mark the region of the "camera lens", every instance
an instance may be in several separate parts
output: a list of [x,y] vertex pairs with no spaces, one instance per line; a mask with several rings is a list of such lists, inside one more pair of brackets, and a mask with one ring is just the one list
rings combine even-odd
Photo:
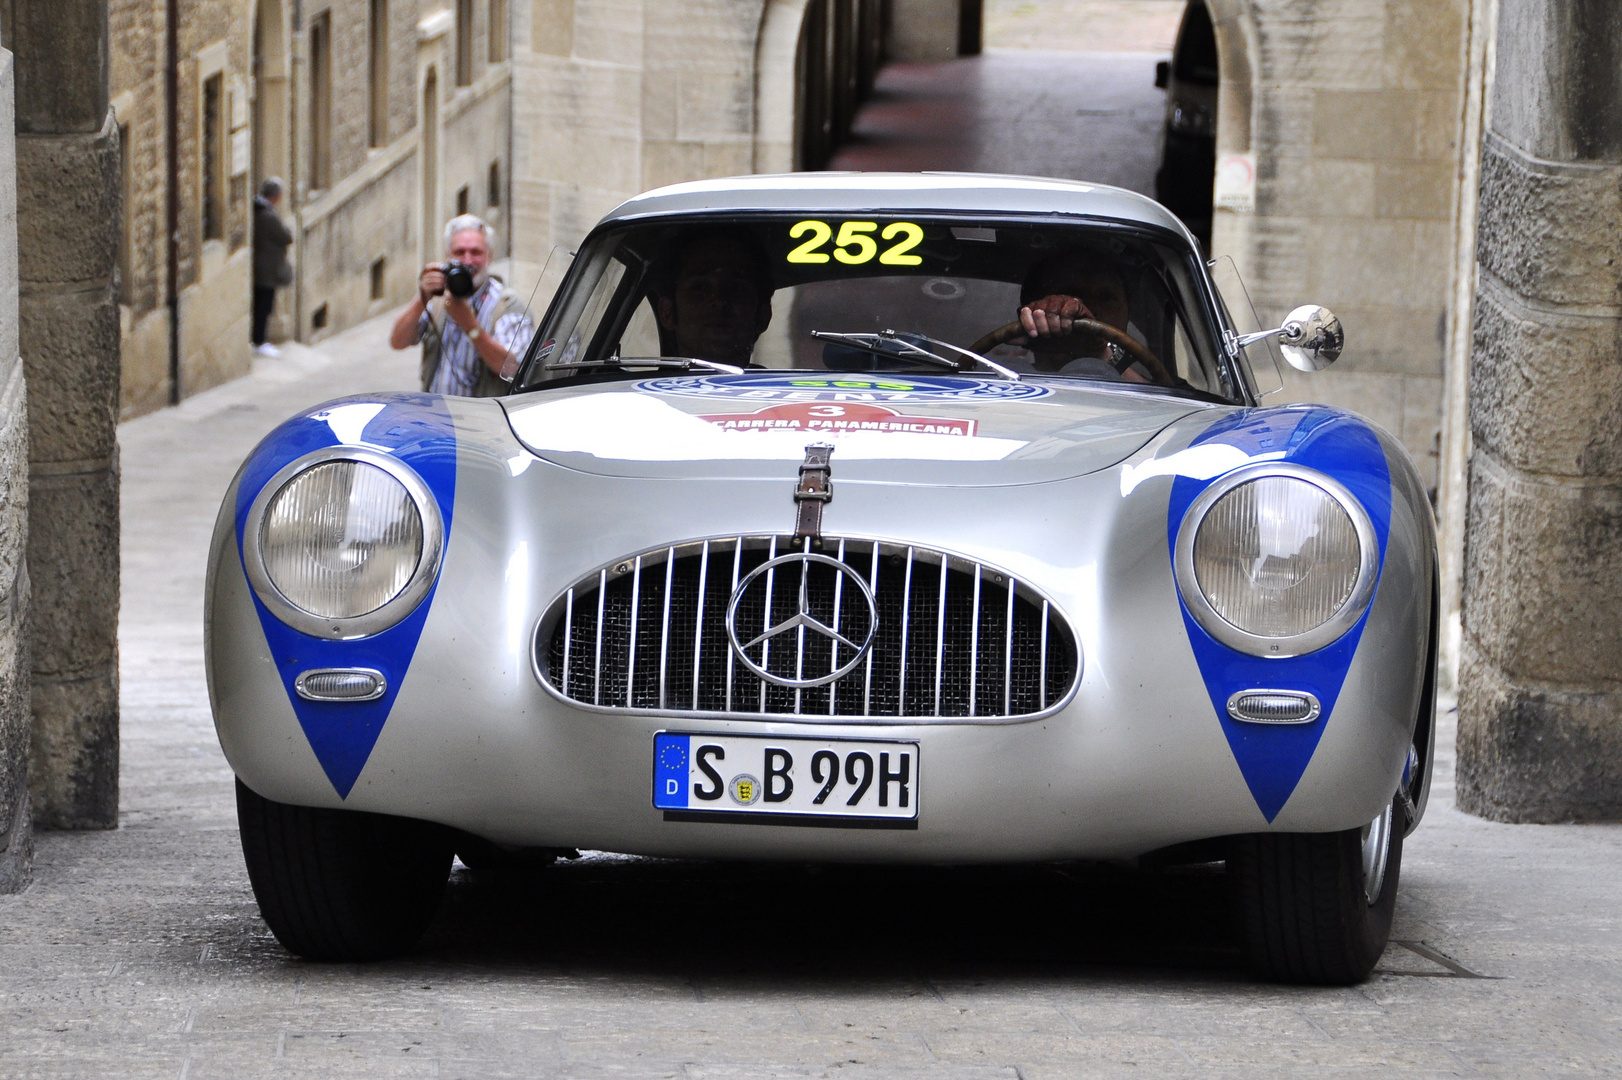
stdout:
[[447,263],[444,271],[447,291],[452,295],[464,298],[473,294],[475,287],[474,273],[472,268],[458,262],[451,262]]

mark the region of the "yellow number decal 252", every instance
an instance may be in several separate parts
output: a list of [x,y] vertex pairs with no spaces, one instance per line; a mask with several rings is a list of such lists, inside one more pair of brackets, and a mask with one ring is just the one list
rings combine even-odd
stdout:
[[876,231],[878,227],[876,222],[868,221],[846,221],[841,226],[835,241],[834,259],[849,265],[860,265],[872,260],[878,249],[877,243],[867,234]]
[[901,242],[887,249],[879,258],[880,264],[920,266],[923,258],[908,253],[924,240],[924,231],[919,225],[909,222],[894,222],[886,227],[881,234],[883,239],[888,240],[901,236]]
[[823,222],[815,220],[804,220],[792,226],[789,232],[790,239],[797,239],[809,233],[811,237],[788,254],[787,261],[791,263],[804,264],[824,264],[829,262],[829,256],[825,253],[820,253],[815,250],[827,242],[834,234],[830,226]]
[[841,223],[836,237],[832,226],[822,221],[811,219],[798,222],[789,229],[790,239],[807,238],[787,254],[786,261],[793,264],[827,264],[830,260],[829,254],[818,250],[830,241],[834,241],[833,259],[847,265],[861,265],[872,261],[876,255],[880,264],[896,266],[916,266],[922,263],[922,257],[909,253],[923,242],[925,235],[923,227],[911,222],[893,222],[886,226],[880,235],[883,240],[898,241],[880,253],[878,244],[871,234],[879,230],[877,223],[870,221],[848,221]]

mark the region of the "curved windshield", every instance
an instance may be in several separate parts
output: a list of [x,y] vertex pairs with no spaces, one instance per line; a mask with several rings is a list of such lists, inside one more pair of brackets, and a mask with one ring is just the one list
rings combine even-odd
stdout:
[[1193,257],[1174,240],[1125,227],[1065,221],[826,215],[801,213],[635,222],[590,237],[531,351],[518,388],[533,389],[550,379],[651,366],[704,370],[757,368],[824,372],[969,371],[995,378],[1056,377],[1183,390],[1235,401],[1239,393],[1203,313]]

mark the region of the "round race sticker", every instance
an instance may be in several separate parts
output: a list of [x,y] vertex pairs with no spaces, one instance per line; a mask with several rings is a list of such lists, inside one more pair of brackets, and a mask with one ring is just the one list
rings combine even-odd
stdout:
[[955,376],[901,377],[890,375],[785,373],[780,375],[754,374],[662,378],[637,382],[636,389],[646,393],[705,398],[721,398],[767,402],[823,401],[890,402],[969,400],[1019,400],[1048,396],[1052,390],[1032,383]]

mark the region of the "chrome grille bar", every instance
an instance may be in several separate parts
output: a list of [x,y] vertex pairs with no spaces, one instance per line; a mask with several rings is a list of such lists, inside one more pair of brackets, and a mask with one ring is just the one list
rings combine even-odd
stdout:
[[666,678],[668,667],[668,651],[670,615],[672,592],[672,578],[675,562],[675,549],[673,545],[666,551],[666,570],[664,588],[660,643],[659,694],[659,706],[662,710],[666,704]]
[[[871,715],[871,699],[872,677],[874,662],[874,651],[870,650],[865,663],[863,710],[863,715]],[[879,581],[879,570],[881,554],[881,546],[875,542],[872,546],[871,571],[870,589],[877,595]]]
[[706,540],[703,544],[700,561],[694,629],[694,649],[691,708],[697,711],[699,698],[700,675],[702,667],[702,652],[704,605],[707,586],[707,574],[711,541]]
[[596,628],[596,643],[594,661],[593,690],[595,704],[601,704],[601,671],[602,639],[604,619],[604,606],[607,589],[607,569],[600,571],[599,580]]
[[971,625],[969,704],[969,716],[977,716],[978,671],[979,653],[979,631],[981,616],[981,594],[983,570],[982,565],[976,563],[975,567]]
[[[733,688],[736,659],[729,647],[727,652],[726,671],[726,711],[731,712],[733,708]],[[738,586],[743,545],[743,538],[739,537],[734,540],[734,555],[729,596],[735,594]]]
[[1008,580],[1007,609],[1005,620],[1004,685],[1004,714],[1011,713],[1013,643],[1014,623],[1014,606],[1016,591],[1016,580],[1010,576]]
[[[790,539],[783,536],[748,535],[678,542],[624,556],[562,590],[535,631],[535,672],[556,696],[606,711],[778,718],[808,723],[997,721],[1042,715],[1068,699],[1080,676],[1080,657],[1073,632],[1049,599],[996,568],[939,549],[860,538]],[[743,666],[728,637],[746,642],[799,611],[806,620],[748,650],[771,679]],[[861,663],[834,680],[825,677],[854,659],[848,640],[867,643]],[[730,544],[731,575],[712,582],[711,563],[726,556]],[[764,570],[780,553],[818,557]]]
[[[769,569],[766,574],[763,628],[768,628],[772,625],[772,616],[775,569]],[[766,707],[767,683],[763,680],[757,680],[759,684],[759,711],[765,713]],[[770,670],[770,648],[771,642],[769,638],[762,644],[762,654],[761,667]],[[768,561],[777,558],[777,536],[771,538]]]
[[941,702],[946,622],[946,600],[948,577],[948,557],[942,554],[939,578],[939,590],[937,602],[937,638],[936,643],[933,714],[937,717],[941,715]]
[[633,704],[633,693],[637,647],[638,621],[638,614],[640,603],[640,581],[642,565],[642,556],[636,556],[633,569],[630,610],[629,654],[626,669],[626,697],[625,704],[629,709]]
[[564,622],[565,629],[563,641],[563,672],[565,676],[565,692],[568,692],[567,676],[572,671],[570,664],[570,650],[573,638],[574,626],[573,610],[575,589],[571,586],[566,595],[566,606]]
[[[835,577],[832,627],[837,631],[841,630],[840,618],[841,614],[842,588],[844,579],[842,574]],[[837,688],[830,684],[828,689],[829,697],[828,715],[835,715],[837,699]],[[831,645],[831,654],[830,667],[836,670],[839,666],[839,642],[835,639]],[[846,555],[846,540],[840,538],[837,560],[844,564]]]
[[912,580],[915,549],[908,546],[907,553],[901,613],[900,671],[897,715],[906,716],[905,702],[906,692],[907,657],[910,614],[912,606]]
[[1047,702],[1046,683],[1047,665],[1046,648],[1047,648],[1050,605],[1048,601],[1044,600],[1042,605],[1041,626],[1041,647],[1038,653],[1040,660],[1040,670],[1038,684],[1041,706],[1045,709]]

